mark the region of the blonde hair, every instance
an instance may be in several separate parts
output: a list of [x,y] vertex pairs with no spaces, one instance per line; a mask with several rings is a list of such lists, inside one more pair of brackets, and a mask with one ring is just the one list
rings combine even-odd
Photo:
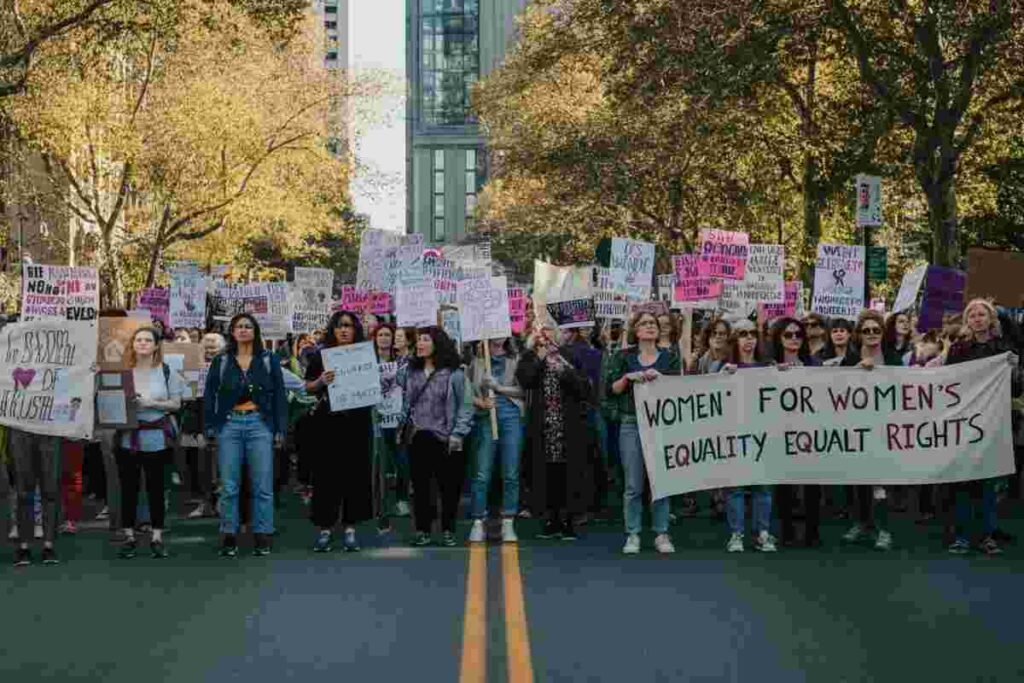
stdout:
[[126,367],[134,369],[137,365],[137,356],[134,347],[135,340],[139,334],[144,333],[150,334],[154,341],[154,349],[152,357],[152,363],[155,368],[163,363],[162,345],[160,336],[156,329],[148,326],[138,328],[132,335],[130,342],[123,358]]
[[961,336],[970,336],[971,332],[967,327],[968,314],[972,308],[981,307],[985,309],[990,318],[990,330],[993,336],[1001,336],[1001,328],[999,322],[998,313],[993,303],[986,299],[977,298],[968,302],[963,311],[961,321]]

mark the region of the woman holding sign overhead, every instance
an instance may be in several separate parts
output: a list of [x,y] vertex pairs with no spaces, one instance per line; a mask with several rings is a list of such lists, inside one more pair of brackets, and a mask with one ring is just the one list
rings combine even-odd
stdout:
[[258,323],[251,314],[238,314],[229,322],[229,337],[225,350],[213,359],[208,372],[205,389],[204,412],[207,438],[216,440],[221,491],[219,500],[222,538],[221,556],[234,558],[237,554],[237,536],[239,525],[239,494],[243,463],[248,465],[252,494],[252,512],[255,554],[262,557],[270,553],[274,524],[274,448],[282,443],[287,430],[287,398],[281,366],[271,352],[265,349]]
[[[314,552],[328,552],[332,550],[332,534],[340,514],[344,527],[343,548],[349,552],[359,551],[355,525],[372,517],[371,443],[373,436],[371,406],[331,412],[328,388],[335,380],[335,371],[325,369],[322,350],[318,350],[310,358],[306,373],[307,393],[318,395],[319,401],[314,413],[313,431],[320,449],[314,458],[312,476],[313,480],[312,521],[319,530],[314,546]],[[323,349],[366,342],[359,315],[348,311],[339,311],[330,318],[324,337]]]
[[[612,394],[618,397],[620,451],[625,479],[624,506],[626,541],[622,551],[625,555],[640,553],[640,537],[644,491],[647,477],[637,422],[633,388],[635,384],[655,381],[663,375],[680,375],[680,357],[666,349],[659,349],[657,344],[661,333],[661,324],[658,317],[648,311],[634,315],[629,326],[631,339],[635,344],[616,355],[609,368],[606,383]],[[669,526],[670,498],[650,502],[652,525],[655,535],[654,546],[659,553],[670,554],[675,550],[668,532]]]

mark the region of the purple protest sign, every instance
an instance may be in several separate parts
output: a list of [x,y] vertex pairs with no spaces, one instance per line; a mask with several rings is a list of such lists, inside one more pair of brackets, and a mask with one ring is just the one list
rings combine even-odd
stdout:
[[749,235],[745,233],[710,229],[700,231],[700,260],[708,264],[709,268],[708,274],[712,277],[734,280],[744,280],[746,265],[749,253]]
[[136,308],[148,310],[153,320],[158,320],[162,322],[165,327],[169,325],[170,301],[170,290],[162,288],[147,288],[140,291],[136,304]]
[[593,326],[595,322],[595,309],[593,299],[578,299],[547,304],[548,310],[560,329],[568,329]]
[[675,301],[702,301],[716,299],[721,295],[723,286],[721,280],[714,279],[710,274],[710,264],[702,260],[698,255],[673,255],[673,266],[676,277],[674,296]]
[[958,313],[962,311],[964,303],[964,292],[966,288],[967,276],[965,272],[955,269],[937,266],[928,266],[926,276],[918,326],[918,330],[922,332],[941,329],[944,315]]

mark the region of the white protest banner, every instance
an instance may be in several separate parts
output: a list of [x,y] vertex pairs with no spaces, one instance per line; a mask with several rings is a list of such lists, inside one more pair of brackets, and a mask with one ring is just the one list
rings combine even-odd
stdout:
[[650,298],[655,256],[655,247],[652,243],[616,237],[612,238],[609,269],[614,290],[634,300]]
[[775,368],[745,369],[731,375],[665,377],[653,383],[634,385],[637,419],[654,499],[703,489],[779,483],[841,485],[870,484],[926,484],[985,479],[1014,473],[1010,410],[1010,366],[1006,355],[976,361],[933,369],[876,366],[871,372],[856,368],[798,368],[783,372]]
[[450,261],[459,268],[484,269],[488,271],[488,276],[491,268],[492,261],[490,240],[478,239],[465,244],[444,246],[442,251],[445,259]]
[[73,321],[90,321],[97,319],[99,304],[99,290],[97,269],[92,268],[25,264],[23,268],[21,321],[52,318]]
[[424,276],[433,289],[438,303],[444,305],[456,305],[456,286],[455,267],[453,263],[438,254],[428,252],[424,254],[423,264]]
[[511,329],[508,302],[507,277],[492,277],[464,281],[457,283],[457,299],[460,313],[462,338],[464,342],[503,338],[511,336]]
[[924,282],[928,269],[928,264],[923,264],[904,274],[893,308],[893,312],[902,312],[907,311],[913,308],[917,300],[918,295]]
[[381,394],[381,401],[377,405],[377,410],[380,417],[380,427],[384,429],[394,429],[398,427],[403,407],[403,389],[397,380],[398,366],[396,362],[379,363]]
[[335,371],[334,381],[327,387],[331,411],[334,412],[376,405],[381,401],[381,378],[373,342],[364,342],[349,345],[326,348],[321,351],[325,370]]
[[710,229],[700,231],[700,260],[708,266],[708,275],[712,277],[721,278],[729,280],[743,280],[749,252],[749,234],[742,232],[734,232]]
[[261,329],[262,336],[266,339],[284,339],[288,334],[293,333],[290,288],[287,282],[266,282],[261,284],[266,293],[267,299],[267,309],[265,314],[256,316]]
[[434,290],[422,282],[421,284],[412,286],[398,285],[395,303],[396,309],[397,324],[401,327],[428,327],[437,325],[438,302]]
[[812,305],[812,311],[828,317],[837,317],[855,320],[864,307],[865,279],[865,247],[822,243],[818,245]]
[[593,296],[596,318],[601,319],[625,321],[627,319],[629,302],[625,295],[615,293],[612,283],[609,269],[601,267],[594,268],[596,282],[593,289]]
[[857,202],[856,223],[857,227],[870,226],[882,226],[882,202],[881,177],[859,174],[855,178]]
[[176,272],[172,276],[171,281],[169,307],[170,327],[175,328],[205,328],[207,291],[205,278],[196,273]]
[[95,375],[93,368],[97,358],[98,329],[96,323],[47,318],[28,322],[9,324],[0,331],[0,358],[3,362],[0,372],[0,424],[33,433],[76,439],[91,439],[94,427]]
[[309,332],[326,326],[329,318],[334,275],[329,269],[296,267],[292,289],[292,330],[296,332]]

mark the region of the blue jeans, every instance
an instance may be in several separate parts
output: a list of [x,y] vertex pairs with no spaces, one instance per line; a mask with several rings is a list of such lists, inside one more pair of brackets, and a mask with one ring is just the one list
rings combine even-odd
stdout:
[[979,481],[951,484],[954,503],[954,511],[956,527],[955,532],[957,540],[966,540],[970,530],[974,509],[974,503],[973,499],[980,489],[980,499],[982,518],[982,530],[985,536],[991,535],[995,530],[998,524],[997,513],[997,496],[994,478]]
[[[772,492],[770,486],[751,486],[750,488],[752,496],[752,530],[755,536],[762,531],[769,532],[772,503]],[[731,533],[743,533],[745,526],[745,512],[744,487],[737,487],[728,490],[726,494],[726,508],[728,525]]]
[[517,407],[512,410],[498,410],[498,440],[494,441],[489,414],[477,414],[474,426],[473,441],[475,448],[476,467],[471,485],[472,517],[476,519],[484,519],[487,514],[487,501],[494,460],[500,454],[503,480],[502,491],[502,516],[513,517],[518,513],[520,458],[523,435],[523,422]]
[[237,534],[239,526],[239,493],[242,464],[248,461],[253,505],[252,517],[254,533],[273,534],[274,499],[273,492],[274,468],[273,435],[258,412],[248,413],[231,413],[218,433],[218,462],[222,486],[220,496],[221,534]]
[[[625,526],[626,534],[637,534],[641,532],[644,484],[646,477],[646,468],[642,453],[637,423],[622,422],[619,432],[619,451],[623,468],[625,481],[624,504]],[[669,526],[669,497],[651,503],[652,528],[657,534],[667,533]]]

